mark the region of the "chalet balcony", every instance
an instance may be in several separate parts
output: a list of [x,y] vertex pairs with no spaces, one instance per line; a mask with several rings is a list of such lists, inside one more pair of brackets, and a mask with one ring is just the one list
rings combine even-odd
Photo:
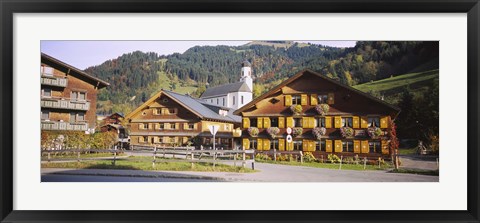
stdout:
[[71,100],[67,98],[60,98],[46,97],[42,97],[41,100],[41,107],[44,108],[66,109],[73,110],[79,110],[86,111],[90,109],[90,102],[86,101],[81,101]]
[[42,120],[41,125],[41,130],[61,130],[80,131],[87,131],[88,129],[88,123],[72,123],[64,122],[52,121]]
[[41,84],[44,85],[60,87],[66,87],[68,83],[68,79],[59,77],[50,76],[46,75],[42,75],[41,78]]

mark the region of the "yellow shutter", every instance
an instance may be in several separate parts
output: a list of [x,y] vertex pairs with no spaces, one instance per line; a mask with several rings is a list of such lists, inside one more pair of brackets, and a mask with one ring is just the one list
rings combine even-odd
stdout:
[[285,101],[285,106],[291,106],[292,104],[292,96],[290,95],[285,95],[284,99]]
[[382,118],[381,116],[380,123],[380,128],[388,128],[388,122],[389,116],[383,116]]
[[308,151],[308,140],[303,139],[302,142],[302,151]]
[[269,117],[264,117],[263,120],[263,127],[265,128],[269,128],[271,126],[271,122]]
[[164,129],[170,129],[170,123],[165,123],[164,125]]
[[263,150],[270,150],[270,143],[271,143],[269,139],[263,139]]
[[188,129],[188,123],[183,123],[183,129],[186,130]]
[[361,153],[369,153],[369,145],[367,140],[363,140],[365,141],[361,141]]
[[325,128],[332,128],[332,120],[331,116],[326,116],[325,119]]
[[315,118],[313,117],[309,117],[309,128],[314,128],[315,126]]
[[342,123],[341,116],[335,116],[334,119],[334,125],[335,127],[333,128],[340,128],[342,127],[341,124]]
[[263,140],[260,138],[258,138],[257,141],[257,148],[255,149],[259,150],[263,150]]
[[186,144],[188,141],[188,137],[183,137],[182,142],[184,144]]
[[249,149],[250,143],[248,138],[243,138],[242,140],[243,148],[245,149]]
[[309,121],[308,118],[309,117],[302,117],[302,124],[303,128],[308,128],[308,122],[309,124],[308,120]]
[[139,136],[138,138],[138,142],[141,143],[145,142],[144,141],[144,140],[143,136]]
[[286,117],[286,127],[293,127],[293,117]]
[[301,105],[307,105],[307,95],[305,94],[301,94]]
[[175,129],[179,130],[177,129],[179,129],[179,124],[181,123],[175,123],[174,126],[175,124]]
[[309,151],[314,152],[315,150],[315,141],[312,141],[310,139],[308,144],[309,146]]
[[381,141],[381,146],[382,154],[389,154],[389,148],[388,141],[384,140]]
[[336,140],[334,141],[335,145],[335,152],[342,152],[342,141],[340,140]]
[[325,142],[326,148],[326,152],[330,152],[331,154],[332,150],[332,140],[326,140],[326,144]]
[[310,105],[317,105],[318,103],[318,98],[316,94],[312,94],[311,96],[310,94]]
[[284,121],[285,123],[285,118],[283,117],[278,117],[278,124],[279,128],[285,128],[285,124]]
[[257,120],[257,127],[259,128],[263,128],[263,119],[260,117],[258,117]]
[[163,143],[169,143],[170,141],[169,142],[169,137],[164,136],[163,139]]
[[193,129],[196,130],[197,128],[197,123],[193,123],[194,125],[193,124]]
[[327,103],[330,104],[334,104],[334,94],[332,93],[328,93],[328,99]]
[[279,141],[278,147],[280,151],[284,151],[285,149],[285,139],[279,139],[278,143]]
[[361,147],[360,142],[361,141],[357,140],[352,141],[354,142],[354,153],[360,153],[361,149],[360,151],[360,145]]
[[144,124],[143,123],[139,123],[138,125],[138,129],[142,130],[143,128],[144,130]]
[[368,117],[361,117],[361,128],[368,128]]
[[360,124],[359,117],[358,116],[354,116],[353,119],[353,128],[360,128]]
[[249,118],[244,118],[242,119],[243,123],[243,128],[249,128],[250,126],[250,122]]
[[293,140],[292,142],[288,142],[286,143],[287,145],[287,149],[285,150],[289,151],[293,151]]

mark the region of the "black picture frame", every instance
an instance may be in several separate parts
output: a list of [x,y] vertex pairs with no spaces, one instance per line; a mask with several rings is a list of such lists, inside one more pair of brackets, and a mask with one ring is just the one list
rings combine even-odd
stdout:
[[[326,0],[309,0],[305,1],[283,0],[234,0],[230,1],[212,0],[138,0],[72,0],[0,0],[1,14],[1,47],[2,51],[0,63],[1,102],[0,121],[1,125],[0,144],[0,192],[0,219],[4,222],[112,222],[217,222],[327,222],[336,221],[347,222],[362,221],[366,222],[381,221],[416,222],[420,221],[435,222],[479,222],[479,151],[478,117],[479,105],[479,45],[479,22],[480,6],[478,0],[340,0],[336,1]],[[221,13],[309,13],[313,12],[338,13],[467,13],[468,29],[468,165],[468,202],[466,211],[258,211],[254,210],[246,211],[29,211],[13,210],[13,134],[13,77],[13,13],[82,13],[80,12],[99,13],[188,13]]]

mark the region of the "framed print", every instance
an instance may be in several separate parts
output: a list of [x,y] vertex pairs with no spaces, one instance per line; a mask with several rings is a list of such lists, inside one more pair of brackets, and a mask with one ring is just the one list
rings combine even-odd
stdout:
[[[210,221],[260,222],[279,221],[297,222],[366,221],[430,221],[479,222],[478,165],[478,42],[479,1],[342,1],[338,2],[250,1],[219,2],[215,1],[144,1],[100,1],[78,2],[27,1],[2,1],[1,112],[1,222],[92,221],[96,222],[137,221],[181,222]],[[40,65],[40,76],[34,75]]]

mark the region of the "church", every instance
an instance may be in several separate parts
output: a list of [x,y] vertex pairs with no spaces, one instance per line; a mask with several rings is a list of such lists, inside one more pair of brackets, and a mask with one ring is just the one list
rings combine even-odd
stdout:
[[205,92],[199,98],[218,106],[230,108],[237,109],[247,104],[252,101],[253,95],[252,93],[253,89],[253,84],[251,64],[246,59],[242,64],[240,81],[239,82],[222,85],[210,88],[207,88]]

